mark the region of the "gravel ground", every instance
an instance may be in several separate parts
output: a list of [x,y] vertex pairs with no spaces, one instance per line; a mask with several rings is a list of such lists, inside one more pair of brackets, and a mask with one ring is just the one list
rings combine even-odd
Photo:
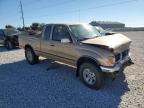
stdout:
[[[70,67],[63,64],[56,63],[52,61],[41,58],[40,63],[32,66],[25,61],[24,52],[22,49],[18,49],[10,51],[7,51],[4,47],[0,46],[0,108],[99,108],[97,107],[106,108],[104,107],[110,108],[114,108],[118,107],[125,108],[127,107],[132,108],[144,108],[144,65],[143,67],[144,61],[144,32],[124,32],[124,34],[131,38],[133,42],[131,46],[131,54],[134,65],[129,66],[125,68],[124,72],[119,74],[116,79],[112,82],[108,81],[108,82],[102,89],[98,91],[90,89],[84,85],[79,79],[75,77],[75,69]],[[52,63],[54,65],[49,65]]]

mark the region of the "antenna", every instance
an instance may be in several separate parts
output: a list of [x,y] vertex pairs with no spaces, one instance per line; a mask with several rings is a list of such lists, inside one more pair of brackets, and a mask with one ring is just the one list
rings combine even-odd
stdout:
[[23,28],[25,31],[25,23],[24,19],[23,8],[21,0],[20,2],[20,6],[22,18],[23,24]]

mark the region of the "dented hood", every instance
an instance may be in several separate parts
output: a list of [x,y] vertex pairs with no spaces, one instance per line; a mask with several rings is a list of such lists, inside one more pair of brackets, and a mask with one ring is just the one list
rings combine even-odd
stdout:
[[103,46],[104,48],[108,48],[113,50],[113,51],[118,53],[125,50],[126,49],[128,49],[130,45],[131,41],[129,38],[121,34],[115,34],[111,35],[98,37],[91,39],[87,39],[89,40],[82,41],[82,43],[88,44],[96,46]]

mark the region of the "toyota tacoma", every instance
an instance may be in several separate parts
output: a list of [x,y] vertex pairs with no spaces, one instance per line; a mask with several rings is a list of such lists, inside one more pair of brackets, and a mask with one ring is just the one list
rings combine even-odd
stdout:
[[22,34],[19,38],[19,42],[20,46],[21,47],[25,49],[25,57],[29,64],[33,64],[38,63],[39,57],[40,56],[41,56],[65,63],[76,67],[77,68],[76,75],[80,77],[80,78],[87,86],[91,88],[98,89],[103,85],[104,79],[104,74],[114,75],[123,69],[123,67],[125,63],[130,61],[131,60],[129,55],[130,49],[131,40],[127,37],[121,34],[114,34],[105,36],[101,36],[101,35],[97,30],[96,28],[88,24],[47,24],[41,33],[30,34],[26,32]]

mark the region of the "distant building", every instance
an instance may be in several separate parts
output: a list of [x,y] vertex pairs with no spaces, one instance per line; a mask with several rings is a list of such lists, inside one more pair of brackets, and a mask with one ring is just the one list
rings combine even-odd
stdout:
[[105,29],[112,29],[121,28],[125,28],[125,24],[119,22],[115,22],[103,21],[93,21],[89,23],[94,26],[100,26]]

